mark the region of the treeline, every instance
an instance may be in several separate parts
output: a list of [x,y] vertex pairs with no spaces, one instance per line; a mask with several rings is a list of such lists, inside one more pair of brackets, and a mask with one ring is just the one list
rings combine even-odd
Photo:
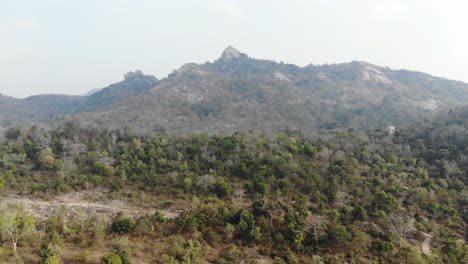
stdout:
[[[13,193],[43,198],[66,192],[103,188],[109,190],[108,195],[146,206],[184,209],[179,217],[169,218],[160,213],[133,218],[119,213],[110,219],[94,215],[74,216],[68,221],[63,210],[55,212],[47,219],[32,220],[22,208],[3,210],[3,220],[13,212],[36,224],[18,225],[29,229],[19,241],[19,255],[26,254],[32,259],[50,263],[90,261],[94,258],[75,260],[65,250],[78,247],[89,251],[100,250],[99,260],[103,263],[131,263],[131,258],[150,263],[202,263],[206,261],[220,263],[267,260],[276,263],[422,263],[467,263],[466,226],[468,215],[467,171],[468,139],[463,123],[414,128],[388,135],[385,131],[376,130],[365,133],[351,130],[334,132],[315,138],[308,138],[294,132],[283,131],[271,134],[195,135],[171,136],[162,134],[135,136],[125,130],[85,129],[74,123],[68,123],[55,130],[49,131],[36,126],[28,128],[10,128],[4,131],[0,146],[0,176],[4,194]],[[11,244],[5,220],[2,225],[4,248],[10,248]],[[430,236],[430,252],[423,254],[420,244]]]

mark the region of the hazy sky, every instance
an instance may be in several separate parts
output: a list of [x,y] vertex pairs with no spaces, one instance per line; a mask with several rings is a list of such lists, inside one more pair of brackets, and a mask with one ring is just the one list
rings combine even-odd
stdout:
[[384,66],[422,71],[452,79],[468,81],[468,1],[440,0],[244,0],[37,0],[0,0],[0,93],[20,97],[44,93],[82,94],[93,88],[99,88],[120,80],[125,72],[138,69],[161,78],[187,62],[201,63],[216,59],[226,46],[231,45],[252,57],[288,62],[300,65],[347,62],[354,60],[361,60]]

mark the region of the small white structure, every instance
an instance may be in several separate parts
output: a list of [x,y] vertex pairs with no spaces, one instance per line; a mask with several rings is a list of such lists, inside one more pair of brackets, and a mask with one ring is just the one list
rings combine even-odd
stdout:
[[387,129],[390,135],[393,135],[395,132],[395,126],[388,126]]

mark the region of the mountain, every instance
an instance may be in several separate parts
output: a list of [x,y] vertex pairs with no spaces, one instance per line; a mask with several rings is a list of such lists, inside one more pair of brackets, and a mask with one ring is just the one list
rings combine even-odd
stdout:
[[[418,120],[430,119],[438,113],[445,112],[454,107],[463,106],[468,98],[468,84],[431,76],[424,73],[392,69],[358,61],[340,64],[300,66],[253,58],[229,46],[216,61],[202,64],[188,63],[161,80],[138,71],[126,74],[124,80],[86,96],[77,97],[41,96],[40,101],[36,98],[17,99],[9,98],[10,102],[0,109],[0,120],[4,123],[12,123],[6,118],[25,115],[31,120],[40,121],[72,119],[88,126],[119,128],[130,125],[142,132],[156,129],[171,132],[217,132],[268,131],[279,129],[310,131],[320,129],[351,128],[358,129],[383,128],[390,124],[404,126]],[[50,108],[37,118],[30,114],[46,106]]]
[[431,76],[427,74],[402,70],[397,71],[363,62],[356,62],[328,65],[309,65],[304,67],[271,61],[254,59],[238,51],[232,47],[228,47],[216,61],[200,64],[188,63],[175,71],[146,93],[115,103],[108,110],[84,113],[73,116],[85,124],[95,126],[104,125],[117,128],[124,124],[129,124],[141,130],[152,130],[156,128],[168,131],[230,132],[255,130],[260,131],[270,131],[276,129],[286,129],[308,131],[317,129],[344,128],[381,128],[391,124],[401,126],[426,118],[430,118],[437,113],[464,104],[468,98],[468,84]]

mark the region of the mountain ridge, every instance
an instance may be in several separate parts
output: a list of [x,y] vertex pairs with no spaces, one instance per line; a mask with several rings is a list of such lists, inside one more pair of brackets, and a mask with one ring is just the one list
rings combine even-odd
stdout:
[[[30,118],[41,121],[76,119],[85,125],[118,128],[128,124],[144,131],[150,131],[156,128],[166,131],[177,132],[239,132],[252,130],[269,131],[277,129],[288,129],[310,131],[317,129],[352,128],[381,128],[390,123],[400,125],[433,116],[435,112],[448,110],[454,107],[463,106],[468,97],[468,84],[432,76],[426,73],[404,70],[395,70],[360,61],[353,61],[348,63],[298,66],[293,64],[252,58],[229,45],[217,60],[201,64],[187,63],[161,80],[138,71],[127,73],[122,81],[111,85],[87,96],[70,97],[55,95],[46,95],[56,108],[44,118]],[[0,108],[0,121],[5,122],[5,110]],[[36,102],[35,111],[42,106]]]

